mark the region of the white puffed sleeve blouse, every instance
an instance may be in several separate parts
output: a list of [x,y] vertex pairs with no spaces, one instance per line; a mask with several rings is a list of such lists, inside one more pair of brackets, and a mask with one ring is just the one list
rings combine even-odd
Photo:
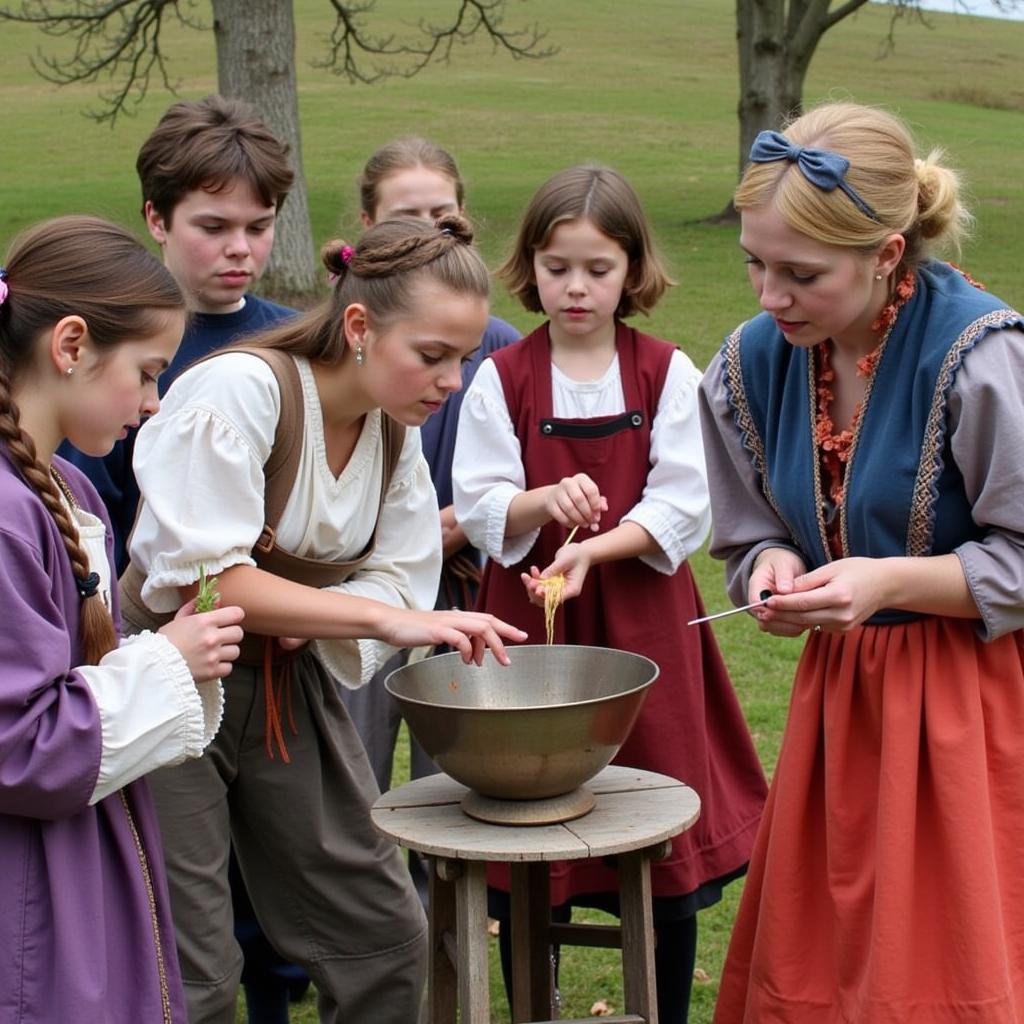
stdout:
[[[143,500],[130,544],[131,559],[147,575],[141,598],[154,612],[172,611],[181,603],[177,588],[196,582],[201,564],[212,575],[238,564],[255,565],[251,552],[264,524],[264,465],[270,453],[282,403],[276,379],[265,361],[246,353],[228,353],[196,365],[175,380],[159,412],[138,432],[133,465]],[[281,548],[303,557],[335,561],[359,557],[368,542],[376,521],[383,466],[380,410],[369,413],[349,462],[336,478],[327,462],[322,413],[313,372],[307,360],[297,356],[305,411],[304,435],[296,480],[276,533]],[[441,565],[441,540],[436,498],[416,429],[409,430],[384,503],[373,554],[348,581],[327,589],[407,608],[428,609],[434,605]],[[376,640],[316,640],[315,649],[327,669],[347,687],[364,685],[394,649]]]

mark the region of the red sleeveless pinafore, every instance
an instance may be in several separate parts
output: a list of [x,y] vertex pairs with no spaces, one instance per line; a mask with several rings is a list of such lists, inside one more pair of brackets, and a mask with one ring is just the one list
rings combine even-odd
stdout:
[[[704,612],[690,568],[685,563],[671,576],[659,573],[636,558],[591,567],[580,595],[560,608],[555,620],[555,642],[609,647],[646,655],[660,666],[660,675],[649,691],[637,722],[614,762],[666,774],[692,786],[702,798],[699,824],[673,841],[671,856],[651,867],[654,896],[680,896],[742,867],[749,858],[767,787],[744,720],[709,626],[687,627],[686,622]],[[651,427],[674,347],[619,323],[616,340],[625,404],[623,414],[583,419],[553,418],[550,349],[547,326],[493,355],[522,452],[527,490],[582,472],[595,480],[610,506],[600,526],[608,531],[640,500],[650,468]],[[506,569],[491,561],[486,568],[477,606],[526,629],[534,643],[545,636],[543,610],[529,603],[519,573],[548,565],[568,535],[566,529],[553,522],[545,526],[533,548],[521,562]],[[579,894],[617,891],[615,868],[597,859],[552,865],[552,904],[559,904]],[[508,869],[492,866],[488,877],[492,884],[508,889]]]

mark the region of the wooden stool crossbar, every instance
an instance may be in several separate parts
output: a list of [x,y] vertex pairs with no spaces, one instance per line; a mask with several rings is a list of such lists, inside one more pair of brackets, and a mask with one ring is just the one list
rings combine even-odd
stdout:
[[[372,819],[378,830],[401,845],[433,857],[430,878],[428,995],[430,1024],[486,1024],[490,1021],[486,891],[486,862],[508,862],[511,871],[512,1019],[517,1024],[551,1024],[553,987],[550,948],[553,944],[619,948],[622,954],[624,1015],[560,1021],[567,1024],[657,1024],[650,863],[666,855],[671,837],[692,826],[700,815],[700,800],[692,789],[669,777],[632,768],[608,766],[587,785],[596,797],[595,809],[583,817],[552,825],[530,826],[494,825],[469,818],[459,805],[468,790],[444,774],[419,779],[381,796],[372,809]],[[551,922],[549,862],[587,857],[615,857],[620,879],[621,926]]]

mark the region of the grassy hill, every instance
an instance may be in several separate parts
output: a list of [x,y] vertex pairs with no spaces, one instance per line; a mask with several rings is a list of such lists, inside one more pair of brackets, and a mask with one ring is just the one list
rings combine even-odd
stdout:
[[[726,204],[737,173],[737,67],[733,5],[725,0],[562,0],[556,5],[530,0],[509,5],[508,22],[540,23],[557,54],[545,60],[515,62],[479,43],[458,49],[451,64],[370,87],[352,85],[308,64],[321,54],[331,15],[326,0],[297,0],[300,96],[304,155],[316,240],[357,233],[354,179],[370,151],[399,133],[422,133],[455,152],[469,185],[469,208],[480,224],[484,254],[495,263],[511,238],[519,213],[536,186],[553,170],[587,159],[613,164],[634,182],[678,283],[646,323],[650,331],[675,340],[703,367],[731,326],[756,310],[737,247],[737,229],[703,222]],[[884,6],[872,3],[828,33],[809,70],[805,102],[839,97],[888,106],[909,119],[924,146],[942,146],[966,176],[978,219],[976,236],[958,262],[1017,308],[1024,304],[1024,282],[1017,265],[1018,233],[1024,221],[1024,188],[1019,170],[1024,142],[1024,88],[1019,69],[1024,23],[929,13],[928,24],[901,23],[894,54],[881,56],[890,16]],[[112,130],[83,118],[82,111],[95,103],[96,87],[55,88],[34,75],[27,59],[36,49],[58,53],[62,44],[23,26],[0,27],[0,90],[5,104],[0,142],[0,248],[21,227],[44,216],[74,211],[99,213],[141,230],[134,158],[139,145],[172,97],[154,92]],[[748,621],[726,620],[717,631],[767,768],[774,765],[798,643],[761,637]],[[564,1013],[583,1016],[598,997],[622,1008],[614,958],[606,952],[574,950],[563,956]],[[196,98],[216,89],[212,36],[173,26],[164,45],[181,97]],[[707,979],[696,986],[693,1024],[708,1022],[739,886],[724,904],[701,915],[700,967]],[[376,17],[383,28],[425,18],[446,6],[446,0],[379,0]],[[710,608],[726,607],[720,568],[701,556],[695,566]],[[498,291],[494,310],[525,329],[536,322]],[[315,1007],[307,1000],[295,1019],[315,1021]],[[495,980],[495,1018],[508,1020]]]

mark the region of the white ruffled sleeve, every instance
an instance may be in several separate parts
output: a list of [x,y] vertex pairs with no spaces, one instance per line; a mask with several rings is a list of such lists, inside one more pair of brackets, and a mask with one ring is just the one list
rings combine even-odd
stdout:
[[711,527],[710,501],[699,415],[698,396],[701,374],[686,355],[677,350],[672,356],[652,426],[650,455],[651,465],[641,499],[621,520],[639,523],[656,541],[662,549],[657,554],[642,556],[641,560],[657,571],[670,575],[705,542]]
[[219,681],[196,684],[176,647],[163,634],[146,632],[125,639],[119,648],[106,654],[97,665],[80,666],[77,670],[92,693],[99,712],[102,740],[100,767],[90,804],[97,802],[153,770],[200,756],[216,734],[223,713],[223,691]]
[[159,412],[141,428],[135,442],[134,469],[142,498],[138,519],[130,543],[131,558],[148,577],[142,589],[143,602],[155,612],[175,611],[181,603],[177,588],[196,582],[201,563],[212,576],[236,564],[255,565],[250,553],[264,526],[264,464],[271,450],[280,410],[280,395],[274,373],[262,359],[243,353],[231,353],[200,364],[182,374],[171,387]]
[[540,533],[539,528],[514,537],[505,537],[508,508],[514,498],[525,490],[525,472],[522,462],[521,447],[509,415],[499,375],[493,360],[487,358],[481,365],[463,401],[458,424],[452,474],[455,514],[471,543],[500,565],[507,567],[521,561],[533,547]]
[[[405,442],[381,511],[375,550],[356,573],[345,582],[326,589],[341,593],[380,601],[394,607],[422,610],[433,609],[440,580],[441,562],[441,534],[436,495],[421,448],[419,430],[406,430]],[[327,670],[346,687],[356,688],[369,682],[376,672],[395,652],[395,648],[378,640],[360,639],[356,640],[315,640],[314,649]]]

